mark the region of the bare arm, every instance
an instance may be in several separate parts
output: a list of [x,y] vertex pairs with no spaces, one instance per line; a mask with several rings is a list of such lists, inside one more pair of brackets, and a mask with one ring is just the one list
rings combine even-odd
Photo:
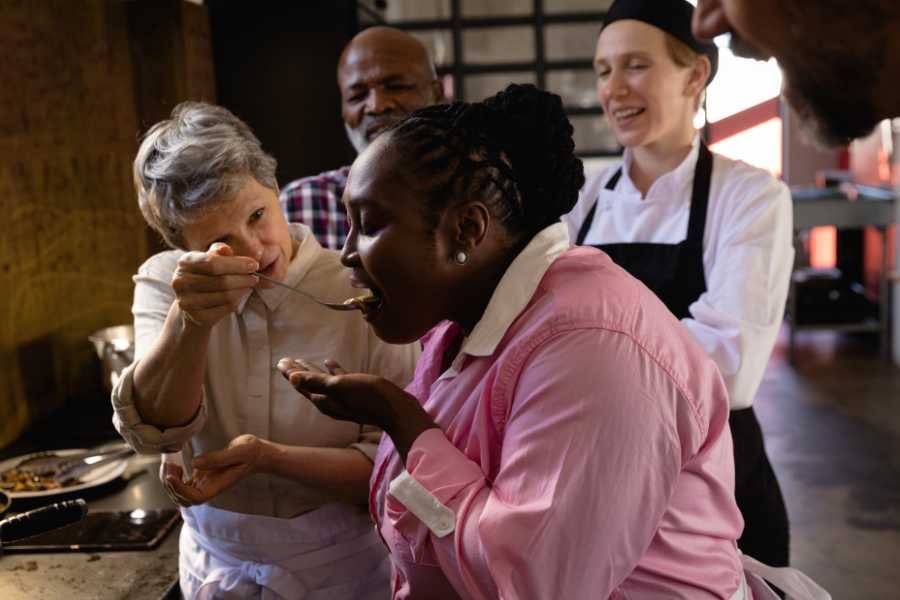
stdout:
[[193,461],[193,477],[183,482],[181,468],[174,464],[166,465],[162,476],[168,492],[177,503],[184,505],[204,503],[226,490],[245,477],[257,473],[265,473],[288,478],[318,489],[338,500],[353,504],[365,504],[368,497],[368,484],[373,464],[361,451],[351,448],[292,446],[271,442],[249,434],[245,434],[233,439],[227,448],[196,457]]
[[205,373],[207,347],[210,335],[210,329],[199,326],[186,319],[176,302],[171,307],[158,339],[135,367],[134,380],[134,403],[143,420],[162,429],[184,425],[195,416],[200,406],[202,384]]
[[324,447],[290,446],[265,441],[260,471],[292,479],[317,488],[340,500],[355,504],[366,504],[368,497],[368,486],[373,464],[361,451],[352,448],[330,448]]
[[242,300],[258,281],[251,273],[258,268],[258,263],[250,258],[234,256],[232,250],[224,244],[215,244],[206,252],[189,252],[182,256],[172,277],[172,285],[176,298],[171,307],[159,336],[134,368],[134,404],[144,422],[162,429],[184,425],[194,417],[199,409],[202,396],[201,392],[206,366],[207,348],[212,327],[223,318],[236,310]]

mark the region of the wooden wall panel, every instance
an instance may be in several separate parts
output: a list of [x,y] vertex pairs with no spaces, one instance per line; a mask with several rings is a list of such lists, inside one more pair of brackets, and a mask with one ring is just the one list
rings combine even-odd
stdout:
[[139,131],[125,2],[110,0],[44,0],[34,1],[0,0],[0,138],[0,212],[3,222],[0,245],[0,447],[14,439],[29,422],[67,401],[108,402],[100,390],[96,363],[85,337],[96,328],[130,322],[131,276],[147,254],[145,228],[135,201],[129,173]]

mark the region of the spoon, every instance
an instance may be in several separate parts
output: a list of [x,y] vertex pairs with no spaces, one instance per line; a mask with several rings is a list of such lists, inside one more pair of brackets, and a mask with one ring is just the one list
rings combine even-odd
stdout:
[[285,288],[301,295],[311,300],[324,307],[338,311],[351,311],[361,309],[356,303],[331,303],[322,301],[315,297],[301,290],[288,285],[255,271],[254,275],[274,285]]

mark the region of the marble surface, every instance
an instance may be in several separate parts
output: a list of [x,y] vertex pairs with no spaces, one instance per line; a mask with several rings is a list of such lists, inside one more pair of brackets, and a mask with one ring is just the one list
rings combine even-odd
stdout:
[[[40,553],[10,553],[0,555],[0,597],[4,600],[70,600],[74,598],[98,600],[136,600],[164,598],[178,578],[178,539],[179,522],[154,550],[143,551]],[[165,494],[157,476],[159,460],[157,456],[132,456],[122,478],[83,494],[88,502],[89,511],[108,511],[169,508],[174,506]],[[33,507],[14,502],[10,511],[20,511]]]

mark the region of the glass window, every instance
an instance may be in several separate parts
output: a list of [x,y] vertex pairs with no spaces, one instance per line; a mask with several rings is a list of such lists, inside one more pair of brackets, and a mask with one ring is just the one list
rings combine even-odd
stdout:
[[464,63],[475,64],[534,61],[535,57],[534,38],[534,28],[527,26],[518,26],[514,27],[499,27],[468,29],[463,31]]
[[451,17],[451,0],[390,0],[387,5],[385,20],[390,23],[401,21],[439,19],[446,19]]
[[611,5],[613,0],[544,0],[544,11],[548,14],[556,14],[576,12],[585,12],[606,11]]
[[620,146],[610,129],[605,118],[601,115],[588,115],[586,116],[576,116],[568,117],[574,128],[575,153],[584,152],[620,152]]
[[546,73],[546,84],[547,90],[562,96],[564,106],[583,108],[599,106],[596,91],[596,77],[593,71],[587,70],[551,70]]
[[439,67],[442,66],[452,65],[454,58],[454,49],[453,45],[452,34],[450,30],[420,30],[408,32],[421,41],[427,49],[435,65]]
[[710,122],[715,122],[780,95],[782,80],[782,74],[774,59],[764,62],[737,57],[727,48],[719,47],[719,67],[716,77],[708,87],[706,105],[707,117]]
[[509,72],[505,73],[501,73],[481,75],[469,75],[465,77],[465,84],[466,102],[479,101],[495,94],[503,89],[511,83],[536,83],[536,74],[533,72]]
[[545,27],[545,55],[548,60],[592,59],[595,52],[596,40],[601,27],[601,23],[579,23],[575,24],[550,24]]
[[461,6],[461,10],[463,17],[483,17],[516,16],[531,15],[533,11],[534,0],[462,0]]

